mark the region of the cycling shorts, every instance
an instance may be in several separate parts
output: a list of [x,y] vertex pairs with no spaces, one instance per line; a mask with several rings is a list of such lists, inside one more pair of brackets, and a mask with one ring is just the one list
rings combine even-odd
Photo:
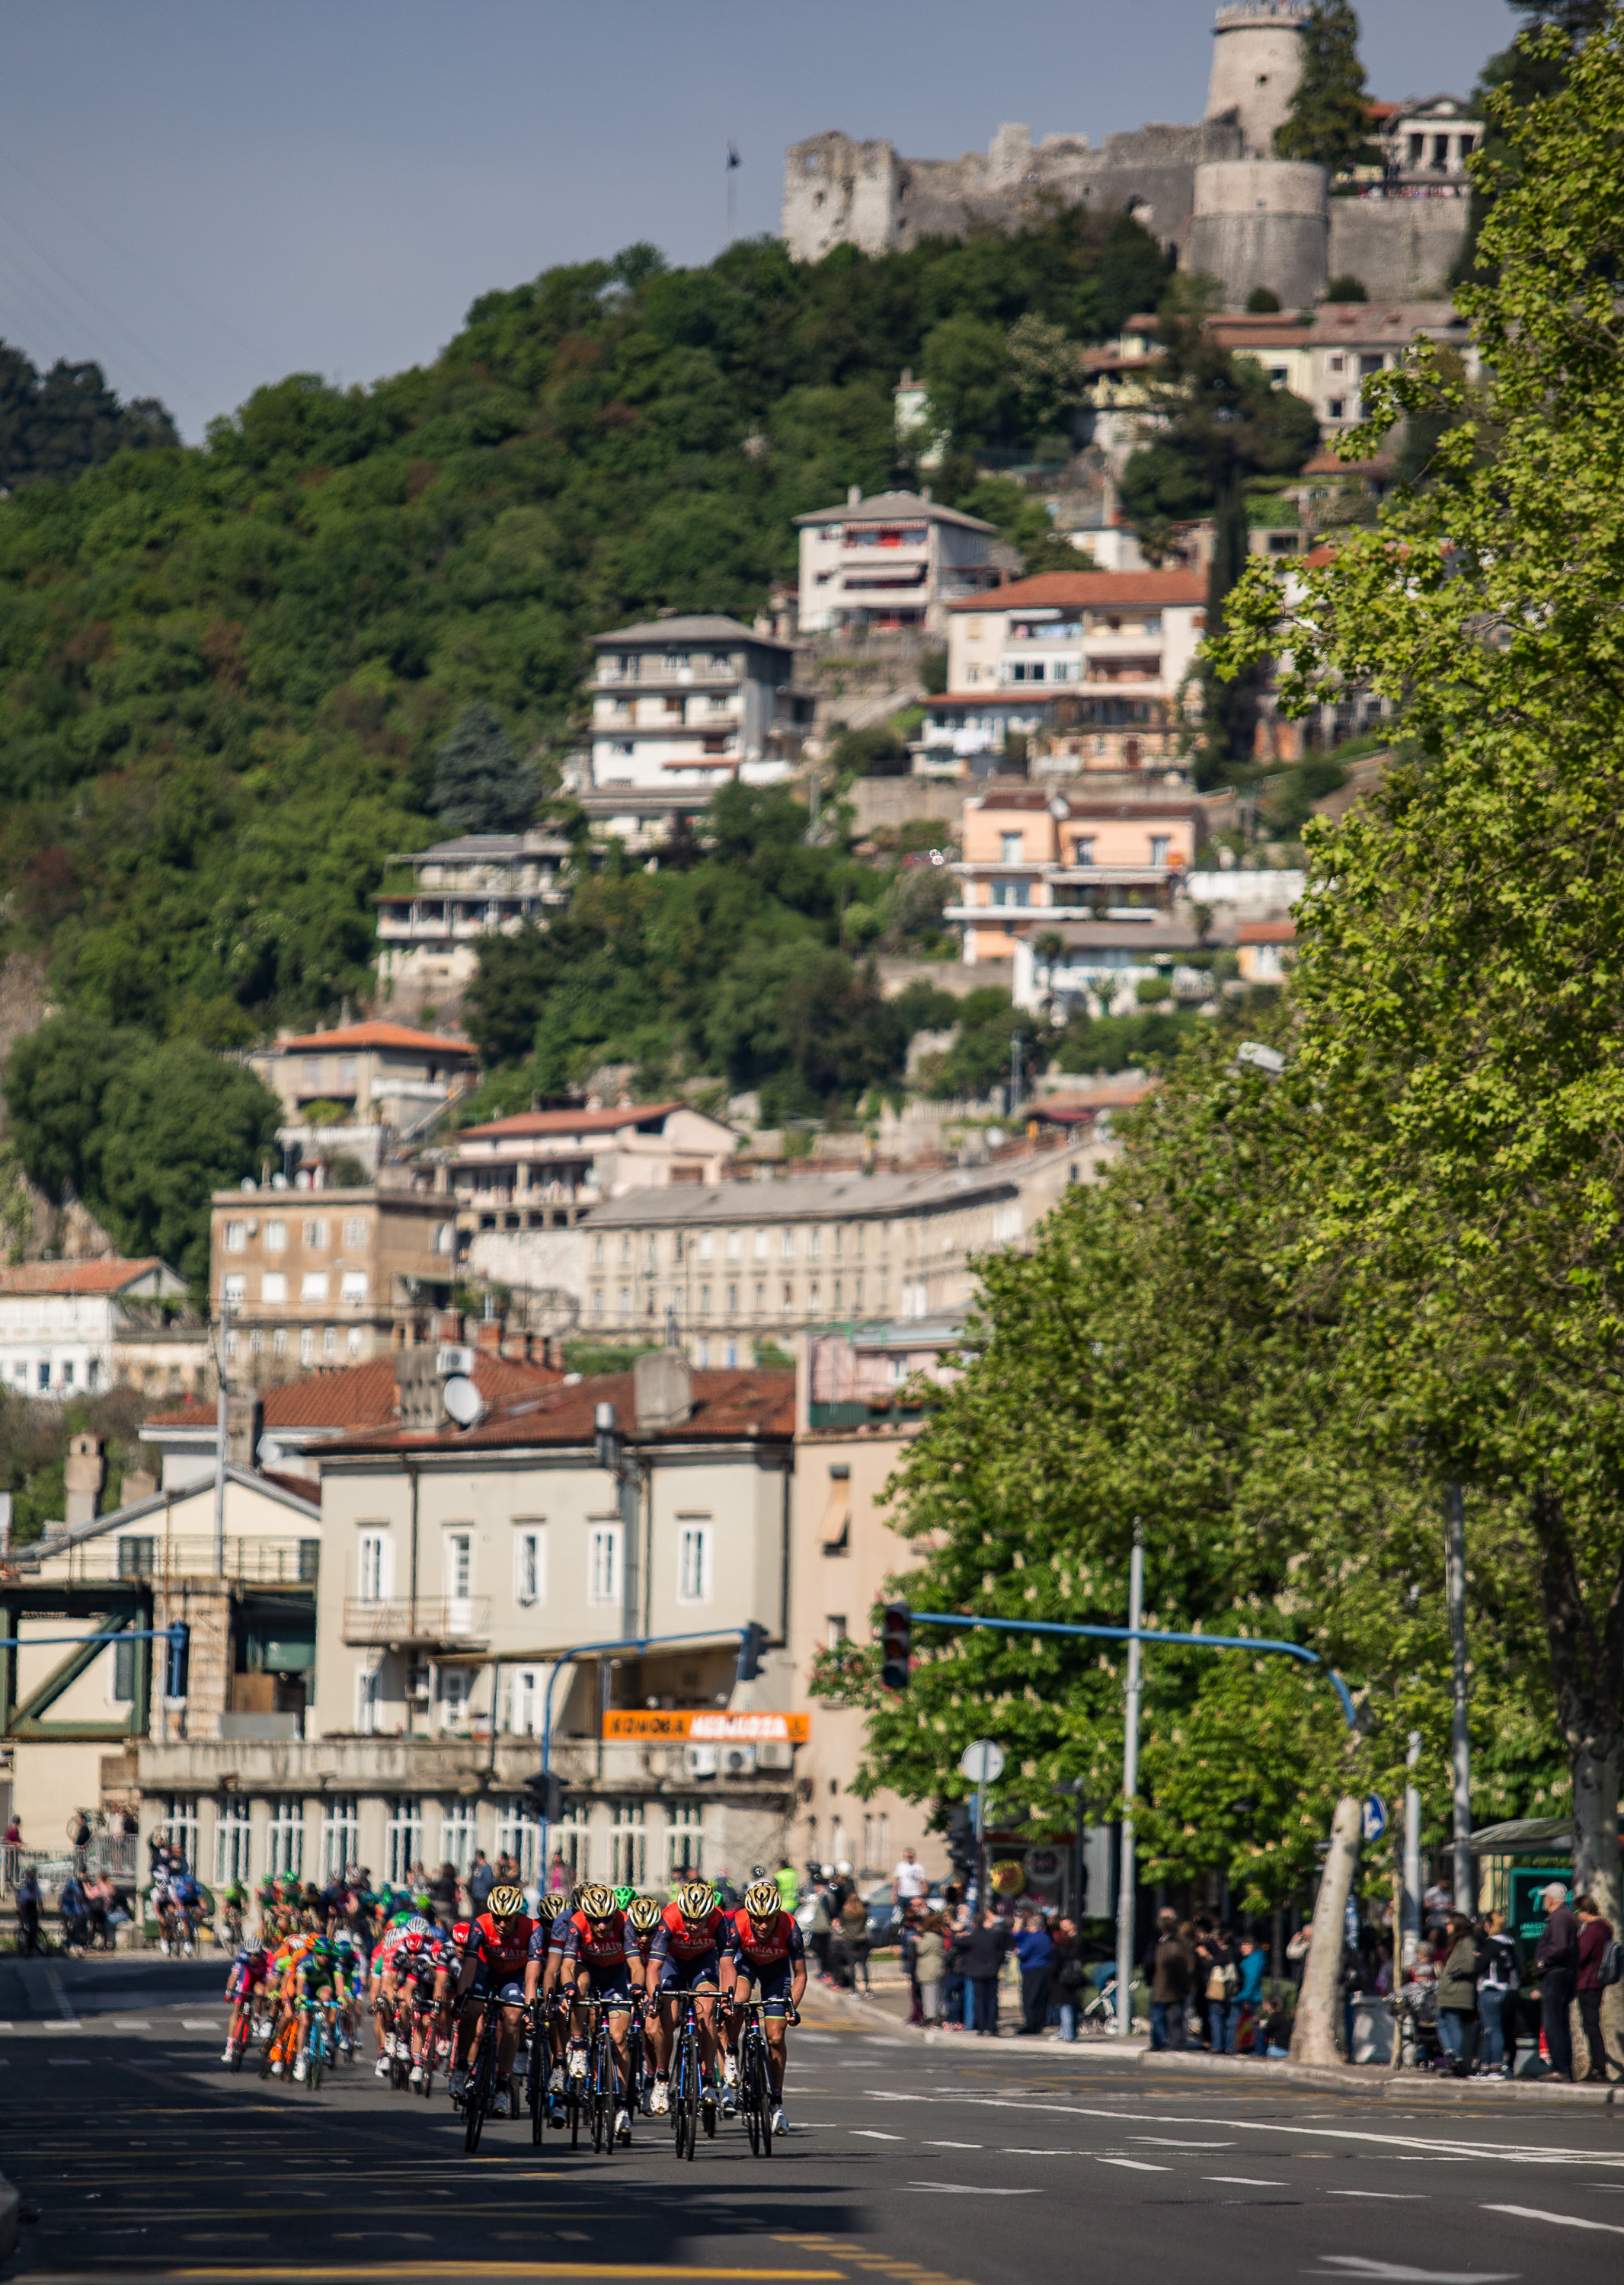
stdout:
[[719,1961],[718,1950],[713,1947],[707,1951],[687,1959],[679,1959],[668,1952],[662,1961],[659,1988],[662,1992],[717,1989],[719,1982]]
[[787,1959],[755,1967],[742,1955],[735,1957],[735,1994],[741,1999],[749,1996],[749,1987],[752,1983],[757,1987],[768,2015],[781,2017],[785,2014],[790,2003],[792,1983],[792,1963]]
[[572,1962],[580,1971],[577,1985],[580,1996],[603,1999],[620,1998],[629,2009],[632,2004],[632,1991],[627,1963],[623,1960],[597,1965],[588,1962]]
[[[503,1979],[493,1994],[496,2005],[518,2006],[525,2004],[525,1991],[522,1977],[513,1976]],[[482,2002],[493,1997],[482,1977],[477,1976],[469,1994]]]

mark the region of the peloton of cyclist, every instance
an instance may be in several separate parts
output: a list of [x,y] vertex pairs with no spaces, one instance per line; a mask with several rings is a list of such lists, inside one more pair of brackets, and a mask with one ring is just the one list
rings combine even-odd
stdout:
[[460,2003],[480,1984],[477,2006],[465,2010],[458,2025],[456,2060],[450,2085],[453,2100],[466,2093],[470,2056],[477,2030],[490,2035],[492,2004],[500,2010],[496,2083],[490,2113],[498,2118],[507,2116],[512,2106],[511,2077],[525,1991],[525,1975],[538,1924],[525,1912],[522,1891],[505,1884],[491,1890],[486,1911],[474,1920],[456,1991]]
[[397,1925],[391,1924],[383,1931],[371,1954],[368,1994],[374,2026],[376,2052],[375,2076],[381,2077],[388,2076],[392,2042],[395,2033],[395,1997],[398,1967],[409,1933],[427,1931],[426,1920],[413,1932],[408,1919]]
[[749,1998],[752,1983],[760,1985],[774,2104],[772,2124],[773,2134],[785,2132],[787,2122],[783,2101],[788,2022],[796,2020],[807,1975],[803,1933],[791,1914],[784,1910],[776,1883],[762,1879],[747,1888],[743,1907],[728,1916],[722,1990],[730,2008],[726,2029],[729,2079],[736,2077],[734,2011]]
[[299,2020],[298,2051],[293,2074],[295,2082],[302,2082],[307,2076],[311,2016],[318,2008],[333,2005],[336,2013],[341,2009],[346,1997],[345,1979],[335,1943],[325,1936],[312,1935],[293,1973]]
[[714,2115],[718,2099],[715,2080],[717,2048],[716,1998],[720,1978],[720,1946],[726,1936],[726,1919],[714,1889],[701,1881],[685,1883],[677,1900],[665,1909],[651,1937],[648,1968],[656,1976],[661,2002],[658,2017],[650,2029],[656,2069],[650,2109],[657,2115],[669,2111],[669,2067],[679,2015],[679,1994],[694,1992],[702,2061],[701,2102]]
[[[643,1964],[627,1928],[624,1913],[608,1888],[592,1883],[581,1889],[577,1909],[553,1920],[549,1939],[537,1932],[526,1979],[526,1998],[534,2001],[537,1975],[542,1975],[544,2000],[561,1983],[572,1991],[571,2030],[567,2067],[571,2077],[583,2078],[586,2073],[585,2018],[578,2002],[593,1998],[605,2004],[621,2094],[615,2124],[616,2140],[630,2142],[632,2090],[630,2085],[627,2037],[635,1993],[643,1984]],[[540,1954],[545,1943],[545,1971]]]

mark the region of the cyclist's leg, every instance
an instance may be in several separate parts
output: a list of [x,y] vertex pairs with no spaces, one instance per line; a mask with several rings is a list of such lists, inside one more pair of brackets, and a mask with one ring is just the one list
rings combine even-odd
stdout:
[[765,2029],[767,2044],[769,2069],[774,2100],[781,2104],[787,2060],[787,2019],[770,2005],[765,2013]]
[[717,2068],[718,2042],[717,2022],[717,1993],[714,1980],[707,1982],[696,1976],[692,1988],[694,1991],[702,2073],[707,2078],[714,2079]]

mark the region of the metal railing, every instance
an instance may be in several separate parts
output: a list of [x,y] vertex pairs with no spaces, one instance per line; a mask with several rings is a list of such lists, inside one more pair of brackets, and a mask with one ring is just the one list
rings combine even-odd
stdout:
[[53,1852],[10,1843],[0,1849],[0,1892],[13,1895],[25,1870],[31,1866],[43,1890],[59,1892],[68,1878],[94,1879],[107,1873],[122,1887],[132,1889],[137,1880],[141,1843],[137,1834],[99,1833],[80,1847]]
[[[213,1536],[205,1535],[166,1535],[155,1531],[151,1540],[137,1536],[90,1540],[53,1553],[48,1543],[35,1550],[43,1562],[66,1562],[69,1583],[119,1580],[129,1583],[220,1574]],[[224,1543],[224,1575],[239,1584],[315,1587],[318,1578],[320,1542],[314,1535],[301,1538],[267,1539],[242,1536],[228,1537]]]
[[373,1599],[352,1595],[345,1597],[342,1639],[349,1645],[384,1646],[401,1645],[467,1644],[485,1638],[489,1632],[490,1598],[431,1598]]

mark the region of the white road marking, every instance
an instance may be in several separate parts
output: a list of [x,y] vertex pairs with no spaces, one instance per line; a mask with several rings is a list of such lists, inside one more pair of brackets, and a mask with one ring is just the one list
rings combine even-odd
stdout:
[[1107,2164],[1136,2171],[1171,2171],[1166,2166],[1149,2162],[1138,2161],[1125,2157],[1102,2157],[1099,2162]]
[[874,2130],[849,2130],[853,2135],[865,2139],[875,2139],[893,2141],[899,2141],[906,2138]]
[[977,2151],[983,2148],[983,2145],[945,2140],[929,2140],[922,2147],[969,2151]]
[[216,2030],[222,2029],[224,2019],[212,2017],[208,2018],[182,2018],[182,2028],[192,2030]]
[[1208,2182],[1230,2186],[1259,2187],[1289,2187],[1287,2183],[1258,2178],[1216,2176],[1203,2178]]
[[1383,2281],[1403,2281],[1403,2285],[1510,2285],[1520,2273],[1456,2273],[1433,2272],[1412,2265],[1396,2265],[1357,2256],[1322,2255],[1323,2269],[1305,2273]]
[[1624,2225],[1612,2224],[1569,2215],[1561,2214],[1510,2204],[1492,2204],[1485,2206],[1483,2210],[1518,2218],[1532,2219],[1582,2230],[1624,2235]]
[[1193,2142],[1176,2139],[1145,2135],[1137,2135],[1128,2139],[1144,2145],[1194,2150],[1220,2150],[1235,2147],[1233,2143]]
[[70,2024],[76,2022],[75,2013],[64,1990],[59,1974],[54,1966],[47,1966],[44,1976],[46,1985],[63,2021]]
[[1037,2188],[987,2187],[984,2186],[936,2181],[919,2181],[907,2184],[907,2188],[940,2194],[961,2194],[982,2197],[992,2195],[1028,2195],[1043,2194]]
[[1000,2155],[1055,2155],[1069,2157],[1083,2155],[1071,2148],[1041,2148],[1016,2146],[1000,2146]]
[[1425,2194],[1386,2193],[1361,2189],[1332,2189],[1329,2195],[1389,2202],[1425,2202]]
[[113,2028],[116,2030],[123,2031],[131,2030],[145,2030],[151,2028],[150,2021],[143,2019],[127,2019],[121,2018],[114,2020]]

